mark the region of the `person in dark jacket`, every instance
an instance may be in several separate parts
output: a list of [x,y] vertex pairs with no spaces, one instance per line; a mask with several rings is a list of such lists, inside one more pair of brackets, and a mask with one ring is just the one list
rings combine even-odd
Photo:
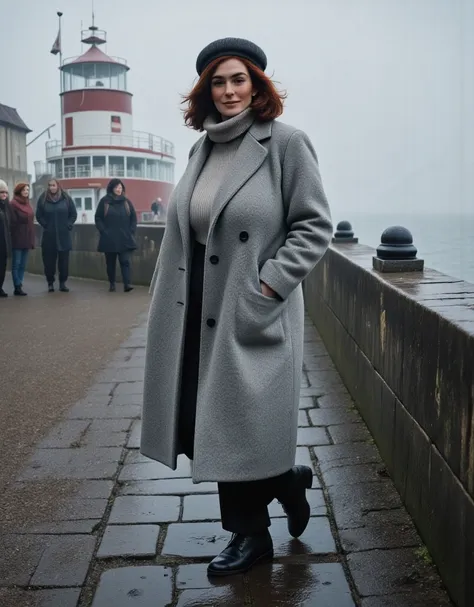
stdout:
[[26,183],[18,183],[14,189],[14,196],[10,204],[12,259],[12,275],[14,287],[14,295],[19,296],[25,296],[28,294],[23,291],[23,280],[29,251],[35,247],[34,212],[29,199],[30,186]]
[[4,180],[0,180],[0,298],[8,297],[7,293],[3,290],[3,285],[6,273],[7,260],[9,256],[11,249],[10,224],[10,212],[8,191],[8,187]]
[[68,278],[69,260],[69,253],[72,248],[71,230],[77,218],[77,213],[75,205],[72,199],[61,187],[59,182],[54,178],[48,181],[48,190],[39,196],[36,212],[36,219],[43,229],[42,242],[42,255],[44,270],[48,285],[48,292],[54,292],[54,287],[56,267],[58,268],[60,291],[65,292],[70,291],[66,284]]
[[105,254],[108,279],[110,284],[109,291],[115,292],[116,263],[117,257],[120,265],[125,293],[133,289],[130,278],[130,259],[131,253],[136,247],[135,234],[137,222],[136,212],[132,203],[125,195],[125,187],[122,181],[118,179],[112,179],[107,186],[107,193],[100,201],[95,214],[95,223],[100,234],[98,251]]

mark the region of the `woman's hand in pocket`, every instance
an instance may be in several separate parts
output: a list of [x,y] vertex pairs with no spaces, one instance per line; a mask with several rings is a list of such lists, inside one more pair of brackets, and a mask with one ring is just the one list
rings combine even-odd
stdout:
[[262,281],[260,281],[261,290],[263,295],[269,297],[273,298],[277,298],[278,297],[275,291],[268,286],[267,284]]

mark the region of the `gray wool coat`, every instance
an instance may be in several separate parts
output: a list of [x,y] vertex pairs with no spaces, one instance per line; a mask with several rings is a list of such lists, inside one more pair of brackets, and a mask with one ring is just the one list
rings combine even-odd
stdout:
[[[255,123],[246,134],[233,161],[233,169],[223,182],[213,202],[204,273],[199,384],[197,402],[193,470],[193,481],[251,481],[279,475],[292,467],[295,460],[300,384],[303,354],[304,311],[301,283],[326,252],[332,233],[330,212],[322,184],[316,154],[306,133],[277,121]],[[179,447],[177,433],[181,370],[187,310],[189,277],[193,248],[190,236],[189,207],[194,186],[213,145],[205,135],[193,146],[186,171],[174,191],[169,206],[166,228],[151,288],[152,300],[149,315],[146,355],[141,453],[176,470]],[[265,297],[261,291],[260,280],[266,282],[280,298]]]

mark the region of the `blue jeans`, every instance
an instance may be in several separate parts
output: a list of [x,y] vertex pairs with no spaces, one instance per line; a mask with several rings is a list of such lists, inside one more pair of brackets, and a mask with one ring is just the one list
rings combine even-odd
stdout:
[[11,263],[13,283],[15,288],[20,287],[23,283],[24,275],[28,257],[29,249],[12,249],[12,259]]

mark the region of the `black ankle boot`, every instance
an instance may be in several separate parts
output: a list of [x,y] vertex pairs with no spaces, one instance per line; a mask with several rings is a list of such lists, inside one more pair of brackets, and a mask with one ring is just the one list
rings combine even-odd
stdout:
[[110,283],[109,290],[109,292],[115,292],[116,290],[116,288],[115,283]]
[[23,291],[21,284],[20,286],[16,287],[15,287],[14,291],[14,295],[17,296],[26,296],[27,294],[27,293]]
[[54,283],[48,283],[48,292],[51,293],[55,291],[54,287]]
[[8,297],[8,295],[3,289],[2,287],[0,290],[0,298],[4,298]]
[[133,290],[133,286],[129,285],[131,284],[128,284],[124,285],[124,292],[129,292]]
[[288,528],[290,534],[295,538],[300,537],[307,527],[310,517],[311,509],[306,497],[306,490],[312,488],[313,478],[312,469],[307,466],[296,466],[291,469],[292,474],[289,480],[284,496],[277,496],[287,516]]
[[227,547],[217,556],[212,560],[208,567],[208,575],[213,576],[224,576],[244,573],[258,563],[267,562],[273,558],[273,544],[271,536],[268,530],[257,535],[247,536],[239,534],[234,534]]
[[59,290],[62,292],[69,292],[69,288],[67,287],[65,282],[62,282],[61,281]]

